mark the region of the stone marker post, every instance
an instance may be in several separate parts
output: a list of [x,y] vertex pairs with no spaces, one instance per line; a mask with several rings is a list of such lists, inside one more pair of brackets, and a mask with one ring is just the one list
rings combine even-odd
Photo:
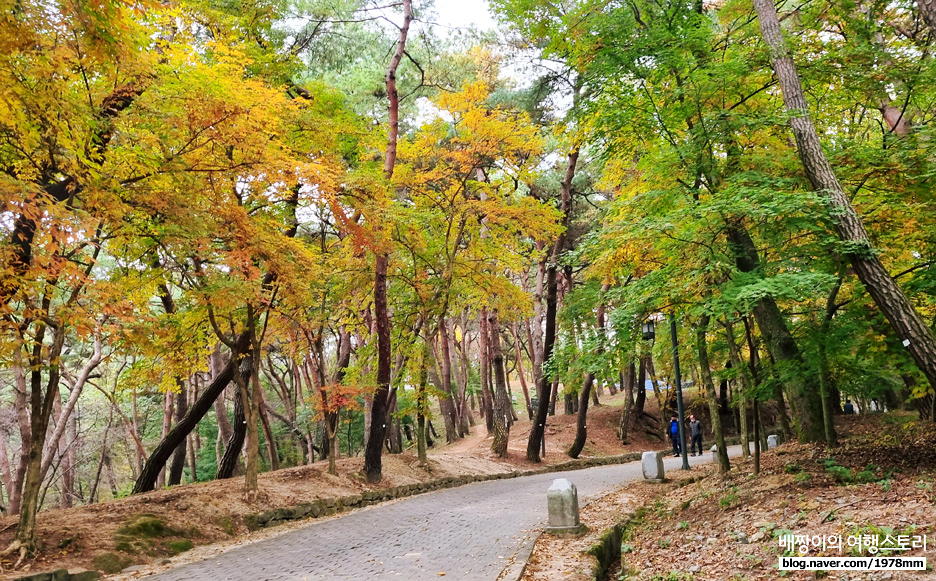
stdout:
[[774,448],[778,446],[778,436],[774,434],[770,435],[768,435],[767,439],[768,449]]
[[564,478],[560,478],[553,481],[547,492],[548,510],[548,525],[545,532],[560,535],[577,535],[583,533],[586,528],[584,524],[580,523],[577,490],[574,484]]
[[712,454],[712,462],[718,463],[718,456],[717,454],[718,450],[717,445],[713,445],[710,450]]
[[664,479],[663,452],[643,452],[641,462],[644,479],[653,482],[662,482]]

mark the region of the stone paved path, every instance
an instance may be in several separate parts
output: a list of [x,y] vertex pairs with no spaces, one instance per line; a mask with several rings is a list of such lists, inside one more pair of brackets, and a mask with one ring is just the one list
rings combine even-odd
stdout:
[[[306,527],[278,537],[244,546],[214,558],[180,567],[152,578],[165,581],[254,580],[426,580],[493,581],[513,560],[524,561],[546,520],[546,490],[555,478],[565,477],[576,485],[582,506],[590,498],[603,496],[627,481],[641,477],[640,462],[485,482],[406,498],[399,501],[358,511],[337,519],[311,523]],[[680,469],[682,459],[670,457],[664,460],[666,472]],[[690,459],[690,464],[709,462],[712,456],[708,454]],[[731,455],[740,454],[740,446],[730,449]]]

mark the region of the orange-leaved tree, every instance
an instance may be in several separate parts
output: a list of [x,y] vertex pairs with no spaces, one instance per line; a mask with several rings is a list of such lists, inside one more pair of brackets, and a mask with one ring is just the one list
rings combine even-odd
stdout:
[[[543,148],[541,136],[526,114],[489,104],[489,86],[475,81],[456,93],[442,94],[435,104],[440,114],[400,146],[400,161],[393,181],[412,205],[406,221],[398,225],[397,234],[406,275],[400,279],[411,281],[425,316],[436,323],[441,390],[445,395],[441,403],[448,439],[457,438],[457,427],[467,415],[464,383],[457,394],[451,383],[450,329],[446,319],[450,313],[481,304],[500,305],[504,319],[515,320],[530,309],[529,298],[514,284],[510,275],[524,270],[530,247],[558,233],[556,211],[530,196],[526,184],[533,182]],[[500,386],[498,390],[506,399],[506,387]],[[507,440],[497,439],[498,451]],[[505,415],[501,409],[495,414],[499,419]],[[491,332],[499,334],[499,324]]]
[[[11,368],[17,378],[22,450],[14,496],[21,517],[12,543],[2,554],[19,553],[20,559],[36,550],[36,523],[45,444],[51,414],[61,395],[62,355],[69,340],[90,341],[96,320],[101,324],[104,308],[92,309],[83,297],[94,281],[94,271],[105,240],[123,221],[113,182],[103,168],[110,160],[118,121],[144,89],[154,58],[152,37],[160,11],[147,12],[148,3],[101,2],[92,7],[83,3],[53,4],[25,1],[0,20],[0,83],[4,87],[0,111],[1,210],[6,216],[0,248],[0,332],[3,336],[0,366]],[[100,362],[101,351],[97,349],[87,364],[91,369]]]

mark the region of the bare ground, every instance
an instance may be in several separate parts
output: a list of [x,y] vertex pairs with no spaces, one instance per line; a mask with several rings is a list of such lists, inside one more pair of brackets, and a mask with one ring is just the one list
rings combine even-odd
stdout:
[[[837,422],[843,445],[831,451],[820,445],[785,444],[762,455],[760,477],[753,477],[753,460],[737,461],[728,476],[722,479],[712,467],[694,468],[691,473],[669,473],[674,480],[661,485],[639,483],[620,490],[583,509],[582,520],[592,530],[582,539],[563,539],[544,534],[536,544],[523,580],[590,580],[594,558],[582,552],[597,541],[598,531],[607,529],[640,509],[623,542],[622,566],[611,572],[610,580],[682,581],[692,579],[753,580],[787,578],[791,579],[894,580],[933,578],[932,569],[936,553],[936,426],[899,414],[840,417]],[[928,572],[874,571],[783,572],[777,569],[779,555],[799,555],[798,549],[785,553],[778,540],[781,534],[839,536],[844,540],[842,549],[808,549],[808,556],[873,556],[871,552],[849,548],[846,539],[857,534],[871,535],[883,543],[888,533],[927,538],[926,550],[878,551],[877,556],[908,558],[927,557]]]

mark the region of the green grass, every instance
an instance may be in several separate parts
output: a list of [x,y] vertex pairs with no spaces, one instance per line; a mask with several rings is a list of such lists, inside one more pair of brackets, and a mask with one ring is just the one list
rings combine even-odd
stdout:
[[112,553],[103,553],[93,558],[92,565],[96,570],[106,574],[115,574],[120,572],[133,562],[129,557]]
[[186,539],[179,539],[181,540],[171,541],[168,544],[169,552],[173,555],[181,553],[189,550],[193,548],[193,544],[190,540]]
[[891,470],[885,471],[871,463],[859,472],[855,473],[846,467],[838,465],[834,458],[830,458],[825,461],[826,472],[832,476],[838,485],[863,484],[878,482],[883,483],[889,482],[891,475]]

